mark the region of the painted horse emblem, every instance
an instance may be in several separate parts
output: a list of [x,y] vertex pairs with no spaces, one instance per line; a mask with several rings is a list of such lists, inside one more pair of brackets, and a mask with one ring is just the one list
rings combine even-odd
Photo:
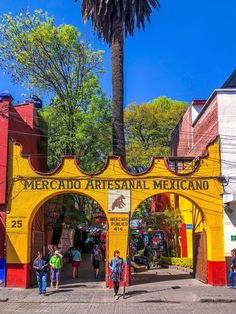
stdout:
[[127,205],[124,203],[125,198],[124,195],[120,195],[117,199],[116,198],[112,204],[112,210],[115,210],[115,208],[121,209],[125,206]]

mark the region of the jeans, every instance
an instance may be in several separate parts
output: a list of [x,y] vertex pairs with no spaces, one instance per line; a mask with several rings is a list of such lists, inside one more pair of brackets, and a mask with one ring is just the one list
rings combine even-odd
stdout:
[[41,293],[42,293],[46,292],[47,282],[47,272],[36,272],[37,281],[40,294]]
[[230,286],[233,287],[234,287],[234,278],[235,274],[234,270],[230,270],[229,274],[229,278]]
[[113,281],[113,286],[114,292],[117,296],[119,289],[119,282],[117,282]]

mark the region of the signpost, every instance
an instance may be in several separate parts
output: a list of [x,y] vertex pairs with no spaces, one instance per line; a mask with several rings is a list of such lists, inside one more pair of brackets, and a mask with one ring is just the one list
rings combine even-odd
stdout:
[[186,224],[186,229],[188,230],[192,230],[193,228],[193,224]]
[[130,210],[128,213],[128,237],[127,241],[126,256],[125,270],[124,277],[123,294],[123,299],[125,299],[126,286],[127,282],[127,276],[128,268],[129,254],[129,250],[130,234]]

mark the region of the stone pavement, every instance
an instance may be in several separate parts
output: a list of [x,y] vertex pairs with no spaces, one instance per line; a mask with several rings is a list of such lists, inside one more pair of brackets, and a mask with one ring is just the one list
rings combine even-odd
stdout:
[[[74,280],[70,279],[71,275],[71,265],[65,266],[62,278],[61,286],[59,290],[48,288],[46,296],[38,295],[38,288],[24,289],[14,289],[0,288],[0,313],[6,310],[6,313],[20,312],[25,313],[33,309],[37,312],[47,312],[47,311],[60,313],[60,309],[64,309],[62,313],[69,312],[80,313],[76,310],[86,308],[86,313],[98,313],[102,312],[107,313],[122,313],[128,311],[131,313],[137,308],[134,313],[152,313],[157,306],[161,310],[175,308],[176,311],[185,308],[192,312],[202,308],[210,308],[215,309],[216,304],[225,313],[224,309],[233,307],[232,313],[236,312],[236,289],[228,289],[225,287],[214,287],[206,285],[192,278],[188,273],[175,269],[154,269],[147,272],[135,274],[133,276],[133,285],[127,288],[125,299],[121,298],[117,301],[115,300],[111,290],[105,288],[104,275],[102,271],[100,280],[94,280],[93,270],[88,257],[85,257],[84,263],[81,269],[80,277]],[[110,311],[107,309],[115,309]],[[150,311],[145,310],[150,308]],[[216,311],[220,313],[221,310]]]
[[[159,302],[175,303],[194,302],[236,302],[236,289],[228,289],[225,287],[214,287],[203,284],[192,278],[187,274],[175,269],[159,269],[144,273],[136,274],[136,283],[143,281],[145,282],[141,284],[135,284],[127,288],[125,299],[120,298],[121,302],[132,303]],[[24,289],[20,289],[0,288],[0,298],[3,302],[8,297],[8,302],[31,303],[88,303],[92,304],[107,303],[112,303],[116,302],[113,297],[112,290],[104,288],[104,282],[100,281],[82,281],[81,278],[74,280],[69,280],[62,282],[59,290],[47,288],[47,296],[38,295],[38,288]],[[119,291],[122,293],[122,289]]]
[[63,314],[67,313],[86,314],[158,314],[187,314],[191,313],[196,314],[235,314],[235,304],[209,303],[186,303],[182,304],[158,303],[127,303],[118,301],[117,303],[96,304],[72,303],[59,304],[43,303],[4,303],[0,304],[0,314],[11,314],[16,313],[27,314],[38,313]]

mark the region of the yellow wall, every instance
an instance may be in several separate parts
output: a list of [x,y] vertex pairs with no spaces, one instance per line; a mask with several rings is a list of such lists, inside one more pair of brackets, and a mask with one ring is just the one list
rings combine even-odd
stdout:
[[[179,210],[180,208],[181,215],[183,218],[183,223],[187,224],[191,224],[193,223],[192,219],[193,207],[192,209],[193,205],[190,201],[182,197],[180,197],[179,202]],[[192,231],[191,229],[187,229],[186,231],[187,237],[187,247],[188,257],[191,258],[193,257],[192,237]]]

